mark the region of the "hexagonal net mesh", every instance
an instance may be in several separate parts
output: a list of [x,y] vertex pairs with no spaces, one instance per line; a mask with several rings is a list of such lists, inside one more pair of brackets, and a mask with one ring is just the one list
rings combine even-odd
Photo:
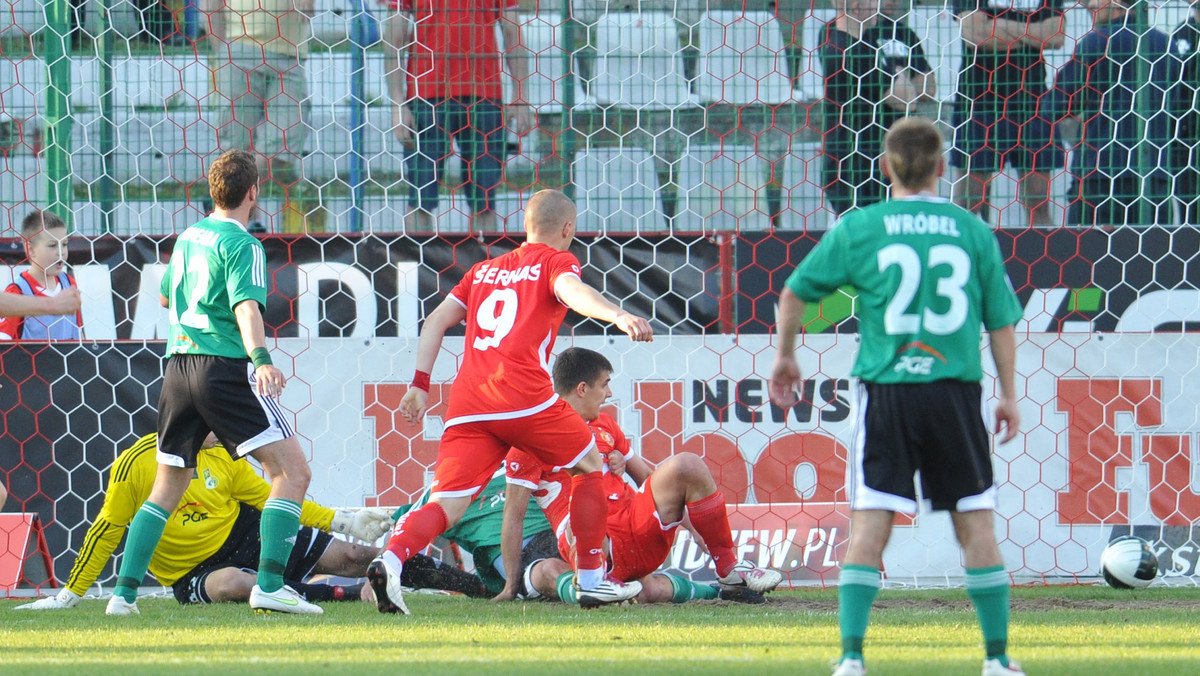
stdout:
[[[992,222],[1025,313],[1018,327],[1018,381],[1024,433],[993,456],[1000,501],[995,530],[1015,581],[1090,581],[1108,539],[1131,531],[1153,541],[1166,576],[1196,582],[1200,493],[1195,323],[1200,315],[1199,236],[1185,225],[1196,224],[1194,91],[1196,62],[1183,2],[1149,3],[1132,42],[1110,30],[1103,51],[1085,9],[1040,0],[963,4],[871,7],[855,28],[831,5],[645,1],[634,7],[576,0],[568,20],[557,4],[450,2],[444,12],[467,11],[470,40],[439,37],[431,27],[453,22],[425,4],[400,0],[399,9],[320,0],[309,13],[240,8],[237,0],[194,6],[171,2],[118,3],[107,25],[99,13],[13,0],[0,25],[0,203],[10,244],[0,252],[14,279],[28,268],[20,223],[33,208],[51,207],[70,223],[69,271],[84,294],[83,341],[15,343],[2,348],[0,474],[10,494],[0,526],[0,590],[47,585],[18,513],[37,515],[59,584],[83,552],[116,455],[155,428],[166,320],[156,295],[176,235],[210,211],[205,170],[222,149],[252,149],[262,160],[261,212],[249,226],[264,233],[271,289],[265,317],[273,354],[293,382],[284,398],[314,469],[310,497],[328,506],[401,505],[414,500],[431,479],[448,388],[463,354],[462,330],[452,334],[434,372],[430,417],[422,430],[405,425],[396,410],[410,380],[420,322],[474,263],[519,246],[525,201],[537,188],[563,188],[580,206],[577,254],[587,282],[655,325],[657,341],[636,346],[611,328],[571,314],[556,345],[597,348],[614,362],[612,412],[643,457],[655,464],[681,452],[701,455],[728,503],[739,554],[786,571],[791,584],[834,584],[848,533],[848,449],[859,406],[849,374],[857,344],[852,292],[839,292],[809,312],[800,351],[803,401],[785,410],[766,400],[776,302],[783,280],[842,212],[883,198],[887,187],[877,170],[883,127],[907,111],[936,118],[947,139],[954,193]],[[943,515],[900,518],[884,561],[889,581],[922,585],[958,584],[962,576],[953,529]],[[706,553],[688,532],[680,534],[664,565],[699,580],[713,579]],[[1019,51],[980,81],[984,44],[972,13],[987,15],[992,36]],[[112,584],[111,562],[97,582]],[[995,400],[991,370],[984,398]]]

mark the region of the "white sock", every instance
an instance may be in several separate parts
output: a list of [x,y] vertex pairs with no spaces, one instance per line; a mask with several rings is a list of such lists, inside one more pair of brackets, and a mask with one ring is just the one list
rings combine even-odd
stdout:
[[577,570],[577,578],[580,588],[586,590],[594,589],[600,586],[603,580],[604,572],[603,568],[595,569],[581,569]]
[[402,571],[403,563],[391,550],[386,550],[382,553],[381,557],[386,565],[398,572]]

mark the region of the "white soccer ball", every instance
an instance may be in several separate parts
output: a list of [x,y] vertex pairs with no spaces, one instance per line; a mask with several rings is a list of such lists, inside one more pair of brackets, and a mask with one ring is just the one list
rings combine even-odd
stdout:
[[1158,561],[1153,549],[1146,540],[1132,535],[1127,535],[1112,540],[1101,554],[1101,572],[1106,582],[1111,586],[1118,589],[1138,589],[1148,587],[1158,574]]

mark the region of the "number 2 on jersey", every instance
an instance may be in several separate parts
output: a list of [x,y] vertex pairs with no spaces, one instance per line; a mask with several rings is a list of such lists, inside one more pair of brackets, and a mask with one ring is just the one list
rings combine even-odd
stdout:
[[505,288],[492,291],[481,303],[476,313],[476,323],[480,331],[492,332],[492,336],[477,336],[473,344],[474,348],[482,351],[499,345],[512,329],[515,323],[518,307],[518,298],[516,290]]
[[[180,315],[177,310],[175,297],[171,298],[170,307],[170,322],[202,330],[209,328],[209,317],[199,309],[200,302],[207,292],[211,276],[207,260],[204,256],[196,255],[187,260],[187,275],[192,283],[186,287],[187,297],[187,306]],[[172,296],[177,296],[183,283],[185,274],[182,265],[173,267],[171,286]]]
[[945,313],[938,313],[927,307],[922,309],[921,314],[909,313],[909,309],[920,288],[924,271],[919,255],[914,248],[906,244],[896,243],[884,247],[877,252],[878,269],[881,273],[891,266],[899,266],[901,275],[899,284],[885,311],[884,320],[885,332],[890,335],[918,334],[922,327],[934,335],[949,335],[961,328],[967,317],[969,300],[963,289],[970,277],[971,259],[959,246],[944,244],[931,246],[925,269],[931,270],[943,265],[949,266],[950,274],[937,280],[936,295],[949,301],[949,306]]

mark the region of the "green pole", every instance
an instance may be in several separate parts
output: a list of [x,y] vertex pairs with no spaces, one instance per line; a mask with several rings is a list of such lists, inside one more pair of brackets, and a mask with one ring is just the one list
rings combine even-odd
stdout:
[[71,114],[69,96],[71,89],[70,32],[70,19],[71,7],[68,0],[46,0],[47,29],[43,35],[43,56],[48,72],[48,83],[45,108],[46,140],[44,160],[48,189],[48,209],[60,216],[69,226],[72,221],[71,205],[72,195],[70,146],[73,121]]
[[1146,2],[1134,2],[1132,16],[1132,27],[1138,39],[1135,57],[1137,82],[1142,84],[1138,86],[1134,104],[1134,117],[1137,130],[1137,144],[1135,148],[1137,165],[1137,187],[1138,193],[1135,197],[1133,212],[1138,223],[1145,224],[1150,223],[1153,212],[1146,190],[1150,184],[1148,177],[1153,168],[1154,161],[1150,157],[1153,148],[1146,138],[1148,126],[1146,116],[1157,114],[1152,110],[1148,88],[1151,84],[1150,62],[1145,55],[1145,39],[1150,29],[1146,15],[1148,7]]
[[572,17],[571,0],[562,0],[563,28],[562,32],[564,69],[565,76],[563,80],[561,93],[563,106],[561,131],[562,139],[562,162],[560,172],[560,182],[563,191],[569,198],[574,199],[574,188],[571,169],[575,154],[574,112],[576,107],[575,94],[576,79],[575,58],[575,33],[577,26]]
[[111,21],[111,0],[102,0],[101,11],[102,18],[100,39],[100,85],[101,89],[99,131],[99,148],[101,159],[101,175],[99,183],[99,200],[101,215],[102,232],[109,233],[113,232],[113,216],[116,187],[113,177],[115,156],[113,102],[114,85],[112,64],[113,52],[113,31]]

